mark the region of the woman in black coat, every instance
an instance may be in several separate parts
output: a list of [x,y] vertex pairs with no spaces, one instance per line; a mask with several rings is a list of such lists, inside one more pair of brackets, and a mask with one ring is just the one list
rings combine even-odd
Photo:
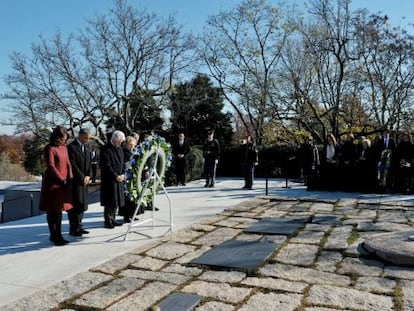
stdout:
[[412,143],[410,137],[408,133],[404,133],[396,149],[395,156],[395,169],[394,167],[395,176],[396,190],[404,194],[408,194],[412,192],[413,174],[414,145]]
[[[120,205],[119,214],[124,217],[124,222],[130,222],[134,214],[136,208],[136,204],[131,198],[128,192],[125,192],[125,203],[122,207]],[[123,145],[124,161],[127,169],[131,166],[131,162],[133,154],[133,151],[136,146],[138,142],[137,139],[132,136],[128,136],[125,141]],[[140,209],[137,211],[137,215],[144,213],[144,207],[141,203]]]
[[357,152],[357,156],[355,170],[355,180],[356,190],[365,193],[369,193],[374,192],[376,187],[377,169],[377,163],[375,157],[375,152],[371,146],[371,141],[367,138],[362,138],[361,140],[360,147]]

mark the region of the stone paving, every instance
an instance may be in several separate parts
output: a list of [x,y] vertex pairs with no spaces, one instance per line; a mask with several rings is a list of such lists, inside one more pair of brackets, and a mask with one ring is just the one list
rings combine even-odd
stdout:
[[[414,266],[400,266],[384,262],[370,255],[360,246],[364,240],[378,233],[413,230],[414,203],[369,201],[350,199],[328,200],[296,199],[277,197],[259,197],[230,208],[215,216],[174,233],[87,271],[67,280],[0,308],[5,310],[146,310],[160,304],[173,294],[198,294],[201,298],[194,311],[233,310],[251,311],[282,310],[310,311],[353,310],[393,311],[414,310]],[[216,270],[208,266],[195,265],[190,262],[223,242],[232,239],[250,241],[274,241],[281,245],[255,270],[222,269]],[[310,217],[292,235],[266,235],[244,232],[246,228],[264,218],[299,217]]]

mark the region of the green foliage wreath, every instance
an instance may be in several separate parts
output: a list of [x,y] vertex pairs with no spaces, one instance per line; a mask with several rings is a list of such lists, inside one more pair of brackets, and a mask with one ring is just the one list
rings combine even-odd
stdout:
[[[158,192],[161,187],[160,182],[164,178],[166,169],[167,169],[171,166],[172,154],[171,145],[162,137],[158,135],[153,135],[148,137],[134,149],[126,171],[126,179],[127,193],[131,201],[137,205],[141,197],[141,204],[146,205],[153,200],[153,196]],[[159,178],[155,178],[152,172],[155,169]]]

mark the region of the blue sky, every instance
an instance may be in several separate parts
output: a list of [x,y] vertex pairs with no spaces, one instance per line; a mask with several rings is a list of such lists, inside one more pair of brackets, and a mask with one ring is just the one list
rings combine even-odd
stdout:
[[[30,44],[39,41],[39,36],[50,38],[58,30],[65,34],[74,33],[86,25],[85,19],[92,18],[97,14],[101,15],[107,13],[113,6],[113,0],[0,0],[0,93],[6,92],[6,88],[2,78],[11,71],[9,55],[14,51],[30,54]],[[233,7],[243,0],[128,0],[128,3],[140,9],[145,9],[163,16],[174,15],[179,23],[189,30],[200,32],[208,16],[217,13],[221,10]],[[393,25],[405,25],[409,22],[414,21],[414,9],[413,0],[352,0],[352,8],[366,8],[373,13],[380,11],[388,15]],[[0,126],[0,134],[12,134],[13,128]],[[8,103],[1,100],[0,105],[0,115],[1,115]],[[302,3],[302,0],[286,0],[287,3]],[[413,33],[413,27],[407,29]],[[270,3],[278,1],[266,0]]]

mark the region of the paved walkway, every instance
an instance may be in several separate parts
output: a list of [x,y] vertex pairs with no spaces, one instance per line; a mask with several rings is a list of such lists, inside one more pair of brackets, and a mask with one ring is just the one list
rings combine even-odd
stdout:
[[[264,196],[265,180],[257,181],[255,191],[240,190],[241,180],[219,180],[215,189],[203,188],[202,181],[191,182],[187,187],[172,187],[167,190],[173,202],[174,233],[161,237],[169,227],[140,228],[137,233],[132,233],[123,241],[126,225],[112,230],[102,229],[102,213],[98,203],[91,205],[85,220],[92,233],[63,247],[52,247],[49,243],[44,215],[0,226],[1,254],[0,310],[145,310],[152,305],[162,305],[174,294],[197,294],[200,300],[194,310],[294,310],[317,311],[340,310],[414,310],[414,268],[388,264],[371,257],[362,251],[359,244],[366,238],[378,233],[413,230],[414,207],[413,196],[360,195],[349,193],[307,192],[302,186],[293,184],[291,188],[285,188],[283,179],[269,182],[269,196]],[[215,246],[231,239],[250,241],[261,240],[278,242],[281,246],[255,271],[219,270],[195,265],[190,262]],[[270,235],[248,234],[242,230],[265,217],[282,217],[288,215],[294,217],[309,216],[309,220],[292,235]],[[158,195],[156,204],[162,210],[157,213],[157,219],[168,219],[168,203],[165,195]],[[176,310],[187,310],[176,305]]]

